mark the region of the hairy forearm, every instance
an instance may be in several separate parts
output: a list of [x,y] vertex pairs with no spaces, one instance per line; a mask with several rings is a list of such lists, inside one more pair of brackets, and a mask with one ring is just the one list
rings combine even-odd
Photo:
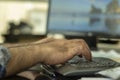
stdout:
[[8,48],[11,55],[11,59],[9,61],[7,65],[7,72],[6,76],[12,75],[21,71],[27,69],[32,66],[38,63],[42,62],[42,61],[44,57],[44,55],[42,55],[42,50],[41,52],[42,46],[42,44],[43,46],[45,42],[46,43],[52,41],[53,39],[46,38],[35,42],[29,43],[11,44],[1,44],[7,47]]
[[19,72],[24,70],[40,62],[42,62],[42,61],[42,57],[41,58],[41,59],[39,59],[40,57],[39,56],[42,56],[39,49],[39,54],[38,52],[38,48],[37,47],[39,46],[40,47],[40,45],[37,45],[39,43],[29,43],[25,44],[8,44],[4,46],[8,47],[9,51],[11,55],[11,58],[8,63],[7,68],[7,75],[6,73],[7,76],[12,75]]

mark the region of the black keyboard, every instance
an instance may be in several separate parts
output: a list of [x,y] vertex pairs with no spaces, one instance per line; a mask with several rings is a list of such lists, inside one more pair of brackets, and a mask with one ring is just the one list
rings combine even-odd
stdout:
[[74,57],[74,58],[63,65],[62,65],[58,67],[56,67],[57,74],[58,73],[59,73],[65,76],[85,76],[92,75],[99,71],[112,68],[120,66],[120,63],[117,62],[107,58],[99,57],[95,57],[91,60],[93,61],[87,61],[83,58]]

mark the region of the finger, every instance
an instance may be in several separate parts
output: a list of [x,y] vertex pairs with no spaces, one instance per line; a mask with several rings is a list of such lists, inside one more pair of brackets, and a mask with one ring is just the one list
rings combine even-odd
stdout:
[[85,58],[87,60],[91,61],[92,59],[92,55],[90,50],[88,46],[84,40],[82,43],[81,43],[83,47],[82,48],[82,54]]
[[[74,57],[74,56],[78,56],[78,50],[79,52],[78,48],[74,47],[71,47],[68,51],[68,56],[67,54],[68,59],[70,59]],[[82,55],[81,54],[81,56],[82,56]]]
[[78,55],[82,55],[81,54],[86,58],[84,59],[91,61],[92,59],[91,51],[90,50],[88,46],[84,40],[82,39],[73,39],[75,40],[70,40],[70,43],[73,44],[72,47],[76,47],[76,50],[79,50],[77,51]]

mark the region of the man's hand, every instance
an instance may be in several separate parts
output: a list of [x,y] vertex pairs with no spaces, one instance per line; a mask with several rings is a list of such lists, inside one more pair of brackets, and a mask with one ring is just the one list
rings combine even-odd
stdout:
[[7,65],[6,72],[7,70],[6,76],[9,76],[22,71],[31,67],[36,64],[41,63],[52,65],[57,64],[63,63],[67,61],[77,55],[80,56],[84,56],[87,60],[91,60],[91,53],[89,48],[84,40],[80,39],[69,40],[63,39],[53,39],[45,38],[47,39],[43,39],[36,42],[24,44],[17,44],[11,45],[13,44],[6,45],[4,46],[8,47],[9,51],[11,54],[11,58],[8,63]]
[[[43,54],[43,61],[42,61],[43,63],[52,65],[66,62],[67,61],[77,55],[79,56],[83,56],[88,60],[90,61],[91,59],[91,53],[89,48],[85,41],[81,39],[75,39],[71,40],[61,39],[47,39],[42,42],[46,41],[45,42],[45,43],[42,44],[42,47],[40,47],[41,49],[41,54]],[[39,46],[38,48],[38,52],[39,52]],[[39,41],[38,42],[39,44]]]

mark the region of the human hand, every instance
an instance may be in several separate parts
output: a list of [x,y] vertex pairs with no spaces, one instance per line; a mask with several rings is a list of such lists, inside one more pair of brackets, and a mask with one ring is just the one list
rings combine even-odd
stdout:
[[[84,40],[80,39],[75,39],[69,40],[63,39],[45,39],[47,40],[43,41],[44,43],[42,44],[41,51],[44,56],[43,55],[44,59],[43,57],[43,63],[52,65],[55,64],[63,63],[67,61],[77,55],[80,56],[84,56],[86,60],[89,60],[90,61],[92,57],[91,54],[90,50],[88,46]],[[39,42],[40,41],[36,42],[39,43]],[[48,40],[48,42],[46,41]]]

